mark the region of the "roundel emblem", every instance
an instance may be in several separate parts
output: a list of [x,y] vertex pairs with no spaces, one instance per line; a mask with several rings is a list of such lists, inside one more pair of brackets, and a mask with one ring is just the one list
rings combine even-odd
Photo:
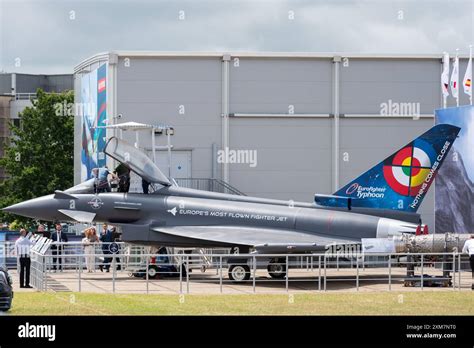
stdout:
[[93,197],[88,203],[93,209],[100,209],[103,204],[104,204],[101,199],[97,196]]
[[390,187],[399,194],[406,196],[416,196],[424,181],[433,166],[432,160],[436,155],[431,145],[421,139],[417,139],[414,143],[402,149],[390,158],[388,163],[384,163],[383,169],[384,177]]
[[110,252],[114,254],[118,253],[119,249],[119,247],[117,243],[116,242],[112,242],[109,246],[109,248]]

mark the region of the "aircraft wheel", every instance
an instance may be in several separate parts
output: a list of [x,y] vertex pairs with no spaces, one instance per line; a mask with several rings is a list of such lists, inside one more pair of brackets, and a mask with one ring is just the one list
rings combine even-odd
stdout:
[[275,279],[281,279],[285,278],[286,274],[286,264],[285,259],[272,259],[267,267],[267,270],[270,276]]
[[229,268],[228,275],[231,280],[236,283],[238,283],[249,280],[250,278],[250,267],[247,265],[231,265]]
[[151,279],[155,279],[157,277],[158,273],[158,267],[154,265],[150,265],[148,268],[148,278]]

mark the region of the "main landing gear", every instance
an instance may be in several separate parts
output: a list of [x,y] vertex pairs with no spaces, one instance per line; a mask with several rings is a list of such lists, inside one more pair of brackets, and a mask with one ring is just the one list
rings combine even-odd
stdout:
[[283,258],[273,258],[270,262],[267,267],[267,270],[270,276],[275,279],[284,279],[286,275],[286,260]]
[[[251,274],[251,268],[247,259],[233,259],[228,261],[229,266],[228,273],[229,279],[235,283],[239,283],[244,282],[250,280]],[[267,270],[271,278],[276,279],[284,279],[287,274],[287,269],[286,262],[285,258],[274,258],[270,260],[267,266]]]

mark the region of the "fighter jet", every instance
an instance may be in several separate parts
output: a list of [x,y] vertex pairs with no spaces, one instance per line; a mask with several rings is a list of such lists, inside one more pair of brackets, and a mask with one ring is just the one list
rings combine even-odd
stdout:
[[[255,252],[264,254],[291,253],[311,253],[326,250],[327,246],[360,243],[362,238],[379,238],[427,232],[427,226],[422,224],[420,215],[416,213],[459,132],[460,128],[445,123],[432,128],[331,195],[316,194],[313,202],[297,202],[226,194],[179,187],[171,182],[148,157],[145,153],[126,142],[115,137],[109,138],[104,152],[156,187],[152,194],[130,193],[94,193],[94,178],[64,191],[57,191],[53,194],[34,199],[5,208],[7,212],[42,220],[50,221],[54,220],[89,223],[107,222],[121,227],[123,240],[132,243],[176,247],[229,247],[241,253]],[[235,281],[249,280],[250,275],[249,265],[235,262],[229,266],[229,277]],[[269,274],[275,278],[282,278],[287,274],[279,259],[271,259],[268,265]]]

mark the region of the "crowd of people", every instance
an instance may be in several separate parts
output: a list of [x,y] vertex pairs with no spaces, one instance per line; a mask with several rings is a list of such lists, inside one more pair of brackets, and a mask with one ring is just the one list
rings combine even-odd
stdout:
[[[87,228],[83,231],[84,237],[81,242],[82,247],[85,260],[86,269],[88,273],[96,272],[97,267],[102,272],[110,272],[111,265],[114,257],[116,262],[117,270],[121,270],[120,259],[111,248],[112,244],[120,239],[115,226],[109,226],[104,222],[100,235],[98,235],[95,226]],[[30,261],[31,249],[35,243],[32,232],[28,233],[23,227],[20,231],[20,236],[15,243],[15,248],[19,272],[20,288],[31,288],[30,283],[30,271],[31,259]],[[37,229],[36,233],[51,240],[52,272],[62,272],[65,247],[69,241],[66,233],[62,232],[62,226],[58,221],[52,234],[46,230],[44,225],[40,224]],[[97,258],[103,259],[97,265],[96,261]]]

